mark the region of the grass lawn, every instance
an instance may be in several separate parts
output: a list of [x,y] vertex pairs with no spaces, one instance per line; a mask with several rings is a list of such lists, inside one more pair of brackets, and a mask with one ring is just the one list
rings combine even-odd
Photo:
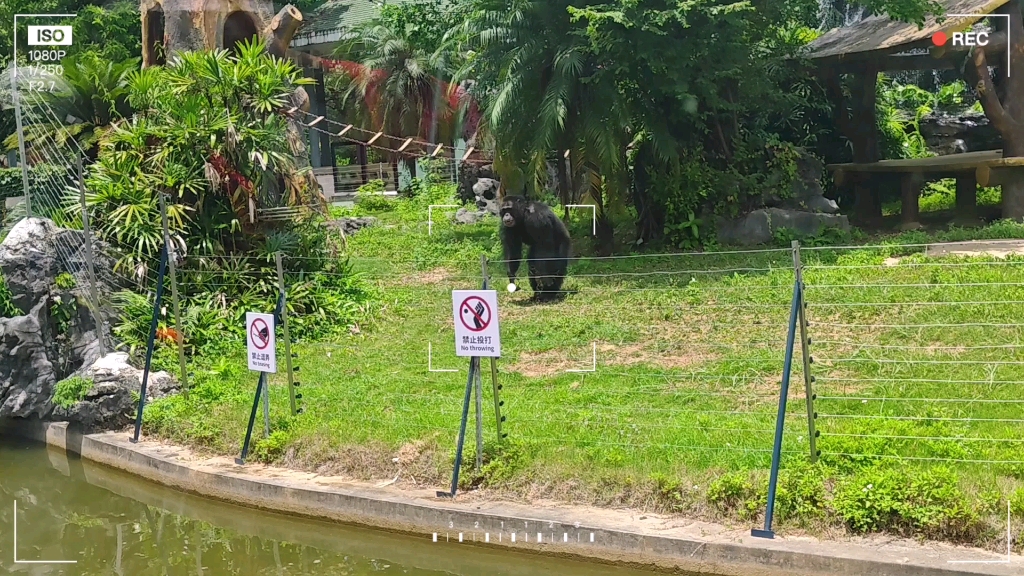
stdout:
[[[546,498],[678,512],[692,517],[738,519],[751,525],[763,512],[794,279],[790,249],[657,256],[626,253],[611,259],[580,259],[570,267],[567,299],[542,306],[529,301],[530,290],[507,293],[495,220],[459,227],[435,212],[429,235],[425,207],[438,199],[402,201],[374,214],[381,222],[348,238],[348,255],[375,297],[358,325],[339,327],[336,338],[295,344],[304,413],[290,418],[283,370],[271,378],[272,436],[255,444],[255,459],[349,476],[442,486],[449,481],[469,362],[454,355],[450,290],[480,287],[482,253],[499,292],[503,355],[498,364],[507,439],[497,440],[488,361],[484,362],[485,467],[475,473],[472,420],[468,428],[463,483],[509,499]],[[807,410],[798,344],[784,432],[784,470],[776,515],[778,528],[791,531],[883,530],[999,546],[1008,500],[1024,521],[1024,359],[1023,355],[1024,258],[924,258],[921,247],[906,245],[933,239],[908,233],[884,248],[803,248],[820,460],[810,464]],[[257,377],[245,370],[243,342],[229,341],[191,360],[195,375],[191,397],[159,400],[147,407],[146,431],[217,453],[237,454],[244,434]],[[944,238],[1024,236],[1022,225],[997,224],[983,230],[946,232]],[[577,253],[588,254],[590,221],[581,215],[572,228]],[[158,357],[173,372],[177,356],[165,345]]]

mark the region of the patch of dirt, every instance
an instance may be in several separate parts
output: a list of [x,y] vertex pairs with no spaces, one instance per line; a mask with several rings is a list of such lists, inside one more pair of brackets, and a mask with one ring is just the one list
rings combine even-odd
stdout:
[[[663,353],[650,343],[636,343],[624,345],[616,345],[608,343],[598,343],[596,347],[596,359],[598,364],[606,366],[628,366],[643,364],[669,369],[686,368],[716,359],[714,355],[701,350],[680,350]],[[517,362],[510,366],[509,370],[530,378],[545,377],[563,373],[569,370],[586,370],[592,366],[593,358],[586,358],[561,349],[535,353],[528,352],[521,354]]]
[[395,451],[380,443],[370,443],[337,447],[330,445],[328,441],[319,436],[313,436],[300,441],[290,448],[283,459],[283,466],[312,471],[321,476],[334,476],[346,481],[351,479],[365,481],[384,478],[397,478],[397,484],[404,485],[435,484],[444,480],[444,475],[441,471],[443,460],[437,448],[437,439],[432,437],[407,443]]
[[427,285],[434,285],[444,283],[452,277],[453,271],[443,268],[436,268],[428,271],[418,271],[405,274],[393,278],[392,284],[402,286]]

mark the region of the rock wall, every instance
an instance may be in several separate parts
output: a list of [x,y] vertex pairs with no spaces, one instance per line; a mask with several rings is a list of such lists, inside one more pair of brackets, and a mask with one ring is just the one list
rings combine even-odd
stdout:
[[[66,273],[77,279],[86,277],[87,264],[84,237],[81,231],[63,229],[46,219],[28,218],[15,225],[0,246],[0,269],[11,293],[13,303],[24,315],[0,319],[0,414],[0,421],[17,418],[55,418],[79,423],[88,428],[99,428],[120,425],[134,404],[130,392],[139,388],[137,373],[134,378],[124,375],[129,368],[126,354],[118,358],[117,390],[105,385],[112,382],[96,378],[96,367],[104,352],[112,350],[114,344],[104,330],[101,316],[108,318],[114,313],[110,310],[98,311],[90,301],[87,286],[56,288],[56,277]],[[94,382],[92,389],[83,401],[68,409],[54,410],[53,396],[59,382],[70,377],[85,378]],[[106,246],[94,241],[94,265],[100,281],[98,287],[102,301],[107,302],[116,287],[111,284],[113,261]],[[63,310],[67,317],[57,319],[55,310]],[[161,389],[170,387],[164,382]]]

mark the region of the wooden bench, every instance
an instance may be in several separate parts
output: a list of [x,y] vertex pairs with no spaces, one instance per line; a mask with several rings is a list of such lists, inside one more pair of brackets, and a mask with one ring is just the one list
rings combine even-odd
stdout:
[[923,186],[926,182],[953,177],[956,181],[956,212],[958,221],[974,221],[977,217],[977,186],[997,186],[1013,178],[1024,178],[1024,157],[1003,158],[1001,149],[945,155],[925,158],[886,160],[870,163],[848,163],[827,165],[837,186],[854,185],[858,206],[868,201],[860,196],[872,193],[883,179],[899,178],[902,202],[901,209],[901,228],[905,230],[920,228],[919,215],[919,197]]

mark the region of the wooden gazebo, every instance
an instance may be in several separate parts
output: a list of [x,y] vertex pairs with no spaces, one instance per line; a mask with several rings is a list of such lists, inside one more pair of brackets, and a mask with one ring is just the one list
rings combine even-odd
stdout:
[[[854,219],[870,226],[881,221],[880,187],[899,182],[902,196],[902,226],[906,229],[918,228],[918,198],[923,182],[946,177],[957,178],[956,199],[958,219],[973,220],[976,215],[976,185],[1003,187],[1003,217],[1024,219],[1024,55],[1024,37],[1019,0],[941,0],[945,15],[940,22],[930,17],[923,26],[895,21],[883,16],[873,16],[852,25],[827,32],[806,46],[806,54],[824,80],[833,101],[836,124],[852,144],[853,163],[828,166],[838,186],[852,186],[855,196]],[[962,69],[967,83],[977,91],[986,115],[1003,139],[1003,149],[905,160],[881,160],[875,111],[877,80],[880,71]],[[947,35],[967,29],[988,17],[992,30],[985,47],[953,47],[949,41],[939,47],[932,38],[939,31]],[[848,94],[843,88],[841,75],[853,75]]]

